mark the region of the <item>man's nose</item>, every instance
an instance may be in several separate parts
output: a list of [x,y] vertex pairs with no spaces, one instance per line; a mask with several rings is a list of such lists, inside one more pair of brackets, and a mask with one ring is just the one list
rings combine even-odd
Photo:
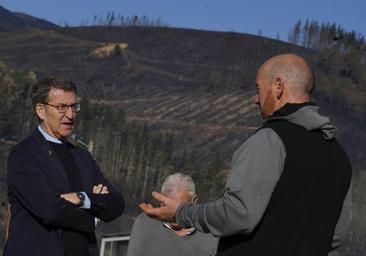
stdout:
[[76,114],[75,110],[74,112],[71,106],[69,106],[66,111],[65,114],[66,117],[70,119],[74,118]]

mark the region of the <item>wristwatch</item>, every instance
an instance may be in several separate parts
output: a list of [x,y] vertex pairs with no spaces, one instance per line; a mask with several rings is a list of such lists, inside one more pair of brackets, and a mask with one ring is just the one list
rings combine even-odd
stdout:
[[85,198],[85,194],[81,192],[77,192],[77,195],[80,201],[79,207],[80,205],[80,207],[84,206]]

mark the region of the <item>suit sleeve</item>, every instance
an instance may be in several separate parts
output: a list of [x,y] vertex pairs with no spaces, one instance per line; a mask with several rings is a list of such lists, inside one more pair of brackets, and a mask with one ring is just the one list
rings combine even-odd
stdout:
[[223,197],[213,202],[195,205],[191,204],[182,205],[178,208],[176,216],[177,222],[181,227],[196,227],[199,231],[212,233],[215,237],[221,237],[233,234],[247,234],[253,231],[256,226],[260,221],[269,202],[273,191],[281,175],[284,165],[286,154],[283,143],[276,133],[271,129],[265,128],[260,130],[250,137],[238,150],[234,155],[232,164],[232,168]]
[[118,217],[123,213],[124,207],[124,201],[122,197],[120,192],[115,188],[112,185],[103,175],[99,167],[95,161],[89,153],[87,153],[88,161],[90,162],[92,171],[94,185],[102,184],[108,188],[109,194],[95,194],[90,192],[86,192],[91,202],[91,208],[86,210],[94,216],[106,222],[112,221]]
[[85,211],[62,199],[59,194],[51,187],[43,173],[41,167],[38,162],[31,153],[23,148],[17,146],[11,151],[8,162],[8,168],[7,181],[9,192],[9,200],[11,205],[18,203],[45,225],[49,225],[58,228],[87,232],[93,232],[95,228],[93,218]]

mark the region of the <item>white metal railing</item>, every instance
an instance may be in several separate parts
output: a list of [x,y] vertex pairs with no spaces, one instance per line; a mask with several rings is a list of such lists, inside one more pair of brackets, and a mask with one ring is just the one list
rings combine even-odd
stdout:
[[[130,236],[128,235],[120,235],[120,236],[102,237],[101,239],[101,243],[100,256],[118,256],[114,254],[113,253],[113,247],[114,243],[123,242],[127,242],[127,245],[130,238]],[[107,243],[112,243],[110,244],[110,248],[109,250],[107,255],[106,253],[106,247]]]

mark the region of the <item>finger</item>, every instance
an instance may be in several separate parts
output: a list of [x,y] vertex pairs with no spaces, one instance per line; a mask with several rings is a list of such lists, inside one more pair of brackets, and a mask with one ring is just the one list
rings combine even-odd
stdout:
[[154,191],[152,193],[152,197],[163,205],[165,206],[169,204],[169,201],[171,201],[171,199],[158,192]]
[[98,194],[99,194],[103,186],[102,184],[97,184],[99,185],[94,185],[93,188],[93,193]]
[[95,184],[93,187],[93,193],[97,193],[97,186]]
[[150,203],[146,204],[147,203],[140,203],[145,206],[144,207],[150,208],[154,208]]
[[146,203],[141,203],[140,202],[139,207],[143,212],[147,213],[149,207],[148,207]]
[[139,206],[141,210],[147,214],[148,216],[153,217],[157,217],[156,210],[159,208],[154,208],[151,204],[141,203]]
[[98,194],[99,194],[103,186],[102,184],[97,184],[99,185],[94,185],[93,188],[93,193]]
[[101,193],[102,189],[103,189],[103,185],[101,184],[99,184],[98,187],[98,192],[96,193]]
[[108,194],[109,192],[107,187],[105,186],[104,185],[101,191],[101,194]]

